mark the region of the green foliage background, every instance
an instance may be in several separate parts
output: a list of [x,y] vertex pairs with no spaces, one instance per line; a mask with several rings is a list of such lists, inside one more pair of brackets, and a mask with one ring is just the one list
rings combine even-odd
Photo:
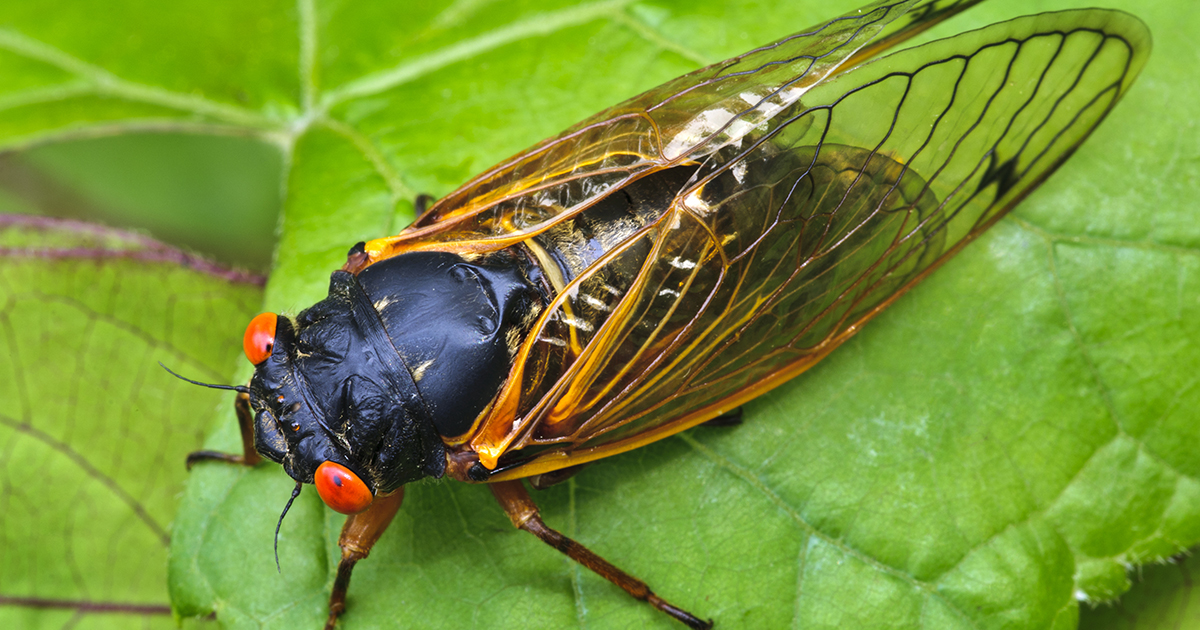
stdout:
[[[317,627],[323,618],[341,520],[306,491],[282,527],[279,576],[271,555],[272,528],[292,484],[274,465],[248,470],[206,464],[185,478],[181,456],[201,444],[232,451],[238,442],[228,397],[177,382],[158,371],[157,359],[199,378],[221,382],[248,376],[238,345],[244,324],[256,310],[295,311],[319,299],[350,243],[395,232],[409,220],[414,193],[444,194],[478,171],[629,95],[852,8],[855,2],[585,2],[329,3],[141,2],[6,2],[0,14],[0,209],[23,213],[0,219],[0,535],[0,627],[169,627],[168,596],[176,614],[239,627]],[[696,431],[593,466],[572,481],[537,495],[548,521],[654,586],[663,595],[729,628],[826,627],[1030,628],[1189,627],[1190,581],[1166,577],[1116,607],[1090,612],[1079,601],[1112,599],[1128,590],[1132,568],[1173,556],[1200,541],[1200,274],[1200,141],[1195,115],[1200,10],[1179,2],[1098,1],[1142,16],[1154,33],[1156,50],[1131,94],[1070,162],[1013,214],[809,374],[748,406],[743,427]],[[356,573],[345,627],[671,628],[670,622],[511,527],[485,488],[430,482],[412,486],[396,523]],[[942,35],[1025,13],[1082,6],[1087,2],[1023,0],[988,4],[939,29]],[[265,294],[254,282],[127,231],[63,218],[138,228],[231,265],[271,270]]]

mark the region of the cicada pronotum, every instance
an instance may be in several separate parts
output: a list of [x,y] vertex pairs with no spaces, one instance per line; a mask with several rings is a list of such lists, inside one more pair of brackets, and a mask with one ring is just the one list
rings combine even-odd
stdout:
[[432,205],[399,235],[358,244],[332,279],[328,298],[293,317],[260,314],[245,332],[245,354],[257,368],[248,387],[236,387],[245,454],[196,453],[188,460],[276,461],[300,484],[314,482],[325,504],[347,514],[328,624],[343,611],[351,570],[385,530],[400,506],[404,485],[427,476],[489,484],[511,521],[652,606],[695,629],[713,624],[660,598],[641,582],[543,523],[521,480],[540,487],[562,479],[584,464],[647,444],[722,416],[816,364],[916,283],[1003,216],[1072,154],[1129,88],[1151,49],[1149,33],[1138,19],[1118,11],[1084,10],[1028,16],[890,54],[892,48],[975,2],[883,0],[724,62],[693,72],[611,108],[495,167]]

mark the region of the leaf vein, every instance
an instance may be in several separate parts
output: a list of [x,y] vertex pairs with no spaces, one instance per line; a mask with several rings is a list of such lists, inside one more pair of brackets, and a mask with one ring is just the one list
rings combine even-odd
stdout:
[[1052,243],[1066,243],[1084,245],[1099,245],[1116,248],[1129,248],[1191,256],[1200,255],[1200,247],[1167,244],[1151,240],[1128,240],[1116,238],[1105,238],[1086,235],[1075,235],[1056,232],[1043,227],[1037,224],[1010,214],[1006,219],[1012,221],[1019,226]]
[[406,198],[414,198],[416,195],[410,187],[404,183],[398,172],[390,165],[382,151],[373,141],[354,127],[338,120],[325,118],[321,122],[330,129],[350,141],[372,165],[387,186],[393,198],[393,202]]
[[675,53],[700,66],[706,66],[720,60],[710,59],[698,51],[671,40],[662,33],[642,20],[637,19],[626,11],[617,11],[614,16],[616,22],[628,28],[642,39],[667,51]]
[[0,28],[0,47],[23,57],[51,65],[92,83],[98,92],[135,101],[188,112],[193,114],[207,116],[230,123],[253,127],[278,128],[278,123],[249,110],[189,94],[183,94],[162,88],[125,80],[102,68],[74,57],[61,50],[11,29]]
[[313,112],[316,101],[316,95],[318,88],[316,53],[318,46],[318,36],[316,24],[316,8],[313,0],[297,0],[297,10],[299,17],[298,25],[299,55],[299,83],[301,91],[301,105],[304,112],[309,114]]
[[938,599],[957,614],[969,627],[977,628],[978,624],[965,612],[939,592],[935,584],[925,582],[895,567],[890,566],[847,544],[843,540],[834,539],[807,522],[802,515],[759,479],[742,466],[722,456],[686,433],[679,433],[678,437],[702,455],[742,480],[765,497],[793,520],[810,536],[818,539],[884,574],[897,578],[929,597]]
[[562,28],[585,23],[603,17],[612,17],[633,0],[608,0],[551,12],[537,14],[471,38],[462,40],[441,50],[405,61],[389,69],[365,75],[325,94],[322,101],[325,110],[352,99],[377,94],[422,77],[457,62],[472,58],[505,45],[533,37],[550,34]]
[[224,123],[205,122],[188,120],[154,119],[142,118],[109,123],[95,123],[79,127],[73,127],[0,139],[0,151],[16,151],[53,143],[113,136],[121,134],[142,133],[183,133],[201,135],[213,135],[256,138],[276,145],[286,149],[290,144],[290,137],[281,131],[262,128],[252,128]]
[[139,502],[130,495],[113,479],[95,467],[84,457],[69,445],[56,439],[26,422],[20,422],[6,415],[0,415],[0,424],[34,439],[42,443],[66,457],[89,476],[108,488],[117,498],[127,505],[130,509],[160,540],[165,548],[170,545],[170,536],[165,530],[145,509]]

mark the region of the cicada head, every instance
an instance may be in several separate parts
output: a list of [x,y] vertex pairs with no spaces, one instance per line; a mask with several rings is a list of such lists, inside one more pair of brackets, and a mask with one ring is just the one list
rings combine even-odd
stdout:
[[254,415],[256,451],[279,464],[297,481],[315,483],[324,501],[338,512],[353,513],[367,508],[372,497],[426,476],[441,477],[447,465],[444,438],[464,433],[502,385],[511,365],[513,331],[524,328],[541,295],[520,260],[509,256],[469,262],[460,256],[439,252],[406,254],[368,267],[356,275],[342,270],[333,274],[328,297],[292,319],[267,313],[253,319],[245,335],[246,356],[257,366],[248,390]]
[[441,473],[445,455],[440,441],[421,414],[419,396],[414,388],[400,389],[379,384],[379,374],[355,374],[355,366],[372,362],[363,355],[371,350],[365,334],[354,322],[350,308],[329,308],[329,298],[321,303],[322,317],[312,318],[312,308],[293,319],[277,315],[269,351],[257,365],[249,387],[255,427],[255,448],[263,456],[281,464],[291,477],[304,483],[315,483],[324,501],[339,512],[352,513],[366,509],[376,493],[390,491],[410,480]]

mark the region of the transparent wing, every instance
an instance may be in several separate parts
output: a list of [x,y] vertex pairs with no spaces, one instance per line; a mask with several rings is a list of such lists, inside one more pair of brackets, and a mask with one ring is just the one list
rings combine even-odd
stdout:
[[373,241],[368,246],[370,263],[419,248],[443,248],[453,242],[459,250],[485,251],[501,248],[544,231],[587,208],[609,193],[648,173],[712,153],[773,120],[814,85],[982,0],[883,0],[729,60],[690,73],[599,114],[488,171],[436,203],[411,226],[395,237]]
[[[529,365],[563,350],[542,342],[567,325],[578,350],[559,360],[563,377],[510,393],[496,405],[510,424],[491,423],[472,442],[484,462],[514,450],[516,459],[501,461],[521,473],[539,472],[539,456],[558,467],[608,455],[689,427],[767,390],[818,361],[902,292],[994,222],[1042,181],[1077,148],[1130,86],[1149,52],[1149,33],[1137,18],[1114,11],[1084,10],[1025,17],[890,55],[810,88],[801,99],[777,113],[777,124],[763,125],[695,161],[696,174],[663,217],[639,236],[651,251],[633,286],[610,307],[612,315],[591,330],[569,327],[572,298],[560,297],[527,345]],[[582,293],[586,277],[563,294]]]

